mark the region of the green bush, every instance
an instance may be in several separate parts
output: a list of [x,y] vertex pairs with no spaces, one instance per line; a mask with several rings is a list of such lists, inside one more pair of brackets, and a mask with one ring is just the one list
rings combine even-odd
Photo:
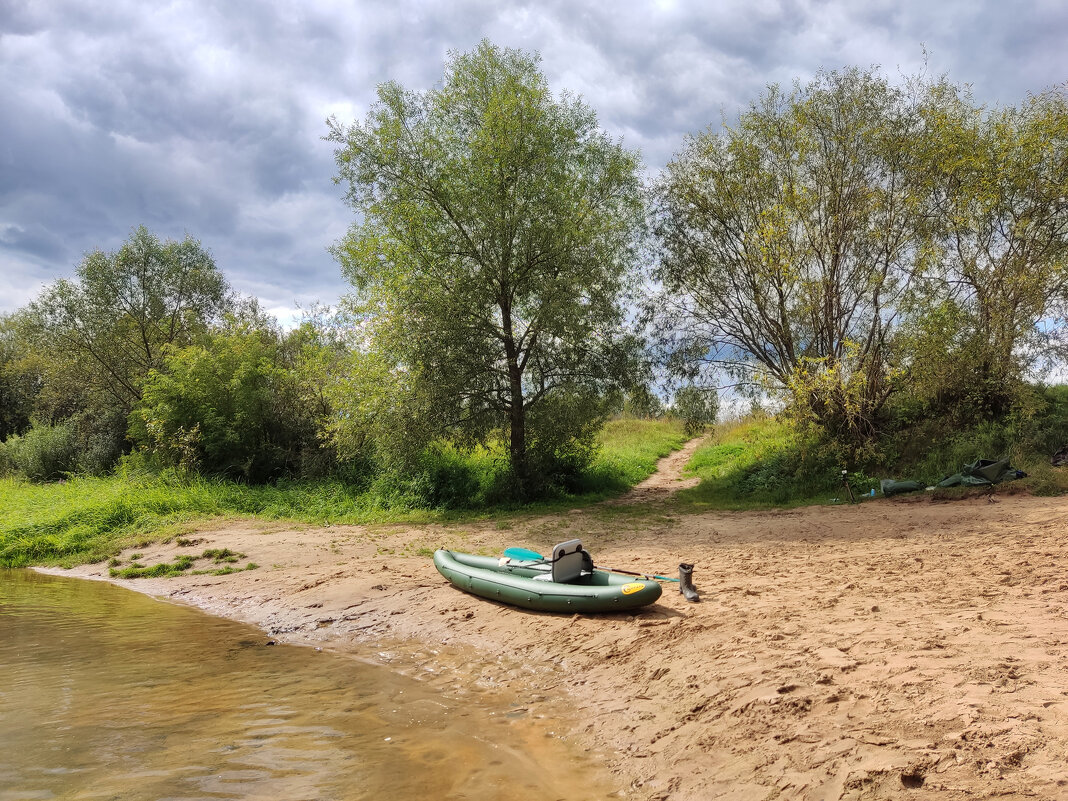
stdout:
[[953,419],[932,417],[904,425],[895,433],[896,447],[888,442],[884,449],[895,458],[886,460],[889,469],[899,475],[934,483],[960,470],[963,465],[981,458],[995,459],[1007,456],[1015,466],[1031,471],[1036,463],[1044,462],[1058,449],[1068,443],[1068,385],[1046,386],[1029,386],[1018,393],[1019,402],[1011,413],[995,420],[988,420],[969,426],[954,425]]
[[112,469],[122,455],[123,446],[122,437],[113,431],[105,431],[91,432],[79,449],[77,464],[79,472],[95,475],[103,475]]
[[415,471],[383,470],[371,486],[370,493],[382,505],[388,508],[472,509],[484,505],[487,487],[493,484],[497,471],[491,459],[487,460],[483,448],[466,453],[446,443],[434,443],[422,453]]
[[1034,449],[1051,455],[1068,444],[1068,384],[1041,387],[1039,391],[1045,406],[1036,416],[1032,427],[1031,442]]
[[163,370],[150,372],[144,384],[142,403],[131,417],[130,436],[141,446],[151,451],[162,463],[181,469],[260,483],[300,472],[302,463],[312,464],[305,452],[317,449],[316,423],[301,394],[296,372],[287,364],[274,332],[244,329],[215,334],[206,344],[170,350],[165,357]]
[[11,436],[5,444],[6,459],[14,468],[32,481],[51,481],[60,479],[77,470],[78,452],[75,436],[69,425],[61,424],[53,426],[35,426],[21,436]]
[[[545,399],[541,405],[530,411],[527,420],[527,465],[529,477],[526,488],[529,497],[549,497],[581,491],[584,477],[596,457],[598,449],[598,434],[603,429],[607,415],[607,402],[603,399],[591,394],[579,392],[562,392]],[[514,497],[524,499],[519,491]]]

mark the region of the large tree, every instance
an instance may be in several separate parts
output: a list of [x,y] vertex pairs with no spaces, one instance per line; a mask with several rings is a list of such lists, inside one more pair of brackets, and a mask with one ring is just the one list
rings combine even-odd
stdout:
[[[70,391],[96,393],[124,417],[140,399],[143,382],[149,371],[161,365],[165,346],[187,344],[229,305],[230,292],[210,253],[197,241],[188,236],[180,241],[162,241],[141,225],[116,252],[94,251],[86,255],[77,269],[76,280],[60,280],[50,286],[24,311],[25,328],[47,360],[53,389],[63,384]],[[54,402],[63,407],[62,398]]]
[[655,225],[663,249],[657,274],[663,290],[655,300],[654,315],[665,356],[677,372],[692,378],[706,368],[729,371],[741,384],[785,393],[835,435],[857,443],[875,434],[877,418],[893,388],[889,343],[898,302],[923,254],[917,186],[907,143],[919,131],[919,118],[909,97],[870,71],[827,72],[787,93],[773,86],[744,113],[736,126],[693,136],[666,169],[656,188]]
[[916,315],[917,351],[912,370],[925,391],[943,403],[965,407],[978,417],[1000,415],[1008,410],[1024,377],[1058,344],[1068,310],[1068,94],[1061,88],[1028,97],[1020,106],[987,109],[977,105],[965,89],[943,82],[930,87],[923,105],[924,136],[917,141],[918,164],[924,183],[938,257],[927,274],[930,303]]
[[470,53],[451,54],[440,86],[416,93],[391,82],[378,87],[378,99],[364,121],[345,126],[331,118],[329,139],[336,144],[337,180],[348,187],[347,199],[360,218],[335,250],[345,273],[356,286],[370,349],[390,365],[404,405],[423,434],[479,442],[497,430],[506,433],[512,472],[523,490],[535,479],[528,463],[532,449],[554,449],[587,431],[598,412],[596,400],[625,377],[634,342],[625,335],[623,294],[633,265],[642,212],[639,157],[599,130],[595,113],[579,99],[566,94],[554,99],[535,56],[483,42]]

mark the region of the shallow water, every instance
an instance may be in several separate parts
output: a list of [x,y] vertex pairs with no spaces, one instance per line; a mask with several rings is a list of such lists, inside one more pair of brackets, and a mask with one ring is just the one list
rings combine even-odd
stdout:
[[261,631],[105,584],[20,571],[0,571],[0,800],[35,799],[354,799],[387,797],[392,801],[443,799],[594,799],[608,796],[601,771],[532,724],[478,704],[451,705],[431,689],[386,668],[314,649],[280,645],[270,647]]

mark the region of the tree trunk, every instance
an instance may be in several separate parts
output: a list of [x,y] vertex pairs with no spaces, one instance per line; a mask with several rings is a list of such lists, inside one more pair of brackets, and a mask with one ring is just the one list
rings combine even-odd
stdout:
[[521,383],[517,389],[513,380],[513,403],[510,415],[510,436],[509,455],[511,468],[517,484],[521,497],[526,498],[528,487],[528,476],[526,455],[525,414],[526,410],[523,401]]
[[512,330],[511,305],[502,297],[500,304],[504,334],[504,342],[509,380],[510,405],[509,410],[509,424],[510,430],[509,453],[510,465],[520,497],[524,498],[528,495],[529,481],[527,459],[525,422],[526,410],[519,356]]

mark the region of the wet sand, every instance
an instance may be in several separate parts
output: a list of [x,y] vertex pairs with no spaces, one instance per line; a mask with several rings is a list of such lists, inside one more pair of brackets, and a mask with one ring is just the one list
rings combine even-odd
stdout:
[[[510,692],[525,702],[516,712],[549,721],[577,749],[598,752],[626,797],[640,799],[960,799],[990,796],[1068,798],[1068,498],[1001,495],[938,503],[926,496],[784,511],[679,515],[664,499],[677,484],[668,470],[626,503],[502,524],[491,521],[459,525],[295,528],[249,522],[199,531],[194,546],[161,545],[141,549],[145,565],[212,547],[243,552],[259,569],[227,575],[116,582],[259,626],[273,638],[369,655],[459,696],[476,688]],[[514,544],[542,551],[570,537],[581,537],[601,566],[672,574],[680,561],[693,562],[701,603],[689,604],[670,583],[659,603],[633,614],[594,616],[533,614],[476,598],[452,588],[435,570],[429,554],[438,547],[495,554]],[[99,578],[108,574],[104,564],[61,572]]]

